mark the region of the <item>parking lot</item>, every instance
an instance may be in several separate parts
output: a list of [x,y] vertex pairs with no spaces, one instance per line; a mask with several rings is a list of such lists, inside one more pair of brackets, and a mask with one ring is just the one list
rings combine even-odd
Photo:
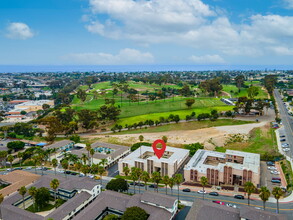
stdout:
[[[281,167],[277,164],[274,165],[276,166],[269,166],[265,163],[267,162],[262,161],[261,164],[261,168],[260,166],[261,172],[261,186],[265,186],[269,188],[268,189],[272,190],[273,188],[277,186],[281,187],[282,186],[286,186],[285,181],[285,180],[283,177]],[[281,179],[281,183],[272,183],[272,178],[279,178]],[[276,167],[270,169],[267,167]],[[272,171],[275,171],[275,174],[272,173]],[[276,174],[279,173],[281,174]]]

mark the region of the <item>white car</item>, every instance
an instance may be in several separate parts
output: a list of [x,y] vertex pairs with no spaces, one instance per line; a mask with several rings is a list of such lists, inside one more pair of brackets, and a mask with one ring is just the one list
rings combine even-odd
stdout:
[[288,143],[284,143],[280,146],[284,147],[288,147],[290,145]]
[[275,170],[271,171],[271,174],[279,175],[281,173],[278,171]]
[[290,151],[290,148],[284,148],[283,151],[286,152]]
[[206,194],[206,191],[200,190],[196,192],[198,192],[198,193],[202,194]]
[[31,168],[33,167],[27,167],[24,169],[29,170],[33,169]]
[[94,178],[94,175],[88,175],[89,178]]
[[277,170],[277,168],[272,166],[268,167],[269,170]]
[[227,203],[226,206],[228,207],[237,208],[237,206],[229,203]]

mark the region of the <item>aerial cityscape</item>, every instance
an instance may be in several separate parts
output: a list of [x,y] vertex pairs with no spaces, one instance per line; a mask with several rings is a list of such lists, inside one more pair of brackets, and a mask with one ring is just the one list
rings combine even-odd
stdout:
[[0,5],[0,220],[208,220],[293,220],[293,12],[293,0],[244,1],[226,0],[38,0],[3,0]]

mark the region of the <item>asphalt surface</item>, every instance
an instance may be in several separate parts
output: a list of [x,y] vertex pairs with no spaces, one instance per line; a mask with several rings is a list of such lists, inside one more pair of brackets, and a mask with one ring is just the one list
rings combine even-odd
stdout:
[[291,150],[286,154],[292,158],[293,156],[293,120],[291,116],[289,115],[287,110],[284,104],[281,96],[278,90],[276,90],[278,89],[274,90],[275,99],[276,99],[278,105],[281,121],[282,119],[283,128],[285,132],[286,138],[285,136],[286,142],[287,143],[288,143]]
[[[208,200],[212,202],[214,200],[232,204],[237,206],[238,208],[242,206],[247,206],[247,197],[243,200],[239,199],[236,199],[233,197],[225,195],[213,196],[206,194],[205,195],[205,200]],[[201,199],[203,198],[202,194],[193,191],[191,192],[182,192],[180,189],[179,194],[179,199],[182,201],[193,202],[197,199]],[[293,219],[293,203],[281,203],[280,206],[280,213],[288,215],[288,219]],[[266,204],[266,210],[272,212],[276,212],[276,203],[272,203],[268,202]],[[252,199],[250,202],[251,206],[261,208],[264,206],[263,205],[262,201]],[[173,189],[173,193],[168,187],[168,195],[171,196],[177,197],[178,195],[177,187],[176,185]],[[48,171],[44,171],[44,175],[54,175],[54,171],[52,170],[46,170]],[[166,191],[164,187],[160,187],[158,193],[165,194],[166,194]],[[102,185],[104,189],[106,185],[106,184],[110,181],[105,179],[102,179]],[[134,189],[133,185],[130,185],[129,191],[130,193],[134,193]],[[142,194],[145,190],[145,187],[140,187],[140,191]],[[65,174],[60,173],[56,172],[58,176],[65,176]],[[136,193],[139,193],[138,186],[136,186],[135,189]],[[157,191],[153,189],[148,187],[147,188],[148,191],[153,191]],[[37,169],[37,174],[41,175],[41,171]],[[30,170],[26,170],[33,173],[35,173],[34,169]],[[80,178],[77,176],[70,176],[73,178]],[[100,184],[100,180],[96,180],[98,184]],[[2,171],[0,174],[2,174],[6,171]]]

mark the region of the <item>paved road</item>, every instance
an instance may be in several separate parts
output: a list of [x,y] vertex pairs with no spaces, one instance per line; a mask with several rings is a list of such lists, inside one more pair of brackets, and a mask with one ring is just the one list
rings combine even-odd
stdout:
[[[247,199],[242,200],[236,199],[230,196],[225,195],[215,196],[205,195],[205,199],[208,200],[212,201],[213,200],[217,200],[222,201],[226,203],[230,203],[236,205],[237,207],[246,206],[247,204]],[[179,191],[180,200],[185,201],[194,202],[195,199],[202,199],[202,194],[200,194],[196,192],[185,192]],[[284,204],[280,204],[280,213],[286,214],[289,218],[289,219],[293,219],[293,203],[282,203]],[[274,203],[267,202],[266,206],[266,210],[268,211],[275,212],[276,210],[276,204]],[[262,201],[256,200],[251,200],[251,206],[262,208]],[[177,188],[176,185],[173,189],[173,193],[171,193],[171,191],[168,187],[168,195],[173,195],[171,196],[177,197]],[[46,170],[48,171],[44,171],[44,175],[53,174],[54,176],[54,171],[52,170]],[[103,188],[105,188],[105,186],[108,182],[108,180],[104,179],[102,181]],[[164,194],[165,194],[165,188],[159,188],[159,193]],[[130,186],[129,192],[132,193],[134,192],[133,186]],[[145,187],[140,187],[140,191],[141,193],[145,191]],[[151,191],[155,190],[148,187],[147,186],[147,190]],[[57,173],[58,176],[63,176],[65,175],[61,173]],[[41,175],[41,171],[37,170],[37,174]],[[72,178],[80,178],[77,176],[69,176]],[[136,193],[138,193],[138,186],[136,186]],[[33,173],[36,171],[32,170],[28,170]],[[98,183],[100,183],[100,180],[97,180]],[[4,172],[0,172],[0,174],[2,173]]]
[[286,138],[285,136],[286,142],[290,145],[290,149],[291,149],[288,155],[292,158],[293,158],[293,120],[291,116],[288,113],[283,102],[280,94],[278,90],[276,89],[274,92],[275,98],[277,102],[279,109],[280,117],[282,120],[283,128],[285,132]]

